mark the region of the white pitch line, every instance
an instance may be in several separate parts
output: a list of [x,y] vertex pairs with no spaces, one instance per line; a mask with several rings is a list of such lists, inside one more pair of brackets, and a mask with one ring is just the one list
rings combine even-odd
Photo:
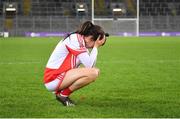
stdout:
[[[144,60],[114,60],[106,61],[108,60],[104,61],[98,61],[96,62],[102,64],[107,63],[117,64],[122,63],[120,64],[127,63],[180,63],[180,60],[148,60],[142,59]],[[16,61],[18,62],[0,62],[0,65],[10,65],[17,64],[21,65],[26,64],[38,64],[42,62],[40,61],[26,61],[20,62]]]
[[122,63],[135,63],[137,62],[142,63],[140,62],[145,63],[176,63],[174,62],[179,63],[180,63],[180,60],[113,60],[109,61],[97,61],[97,63],[111,63],[115,64]]
[[42,62],[39,61],[30,61],[26,62],[0,62],[0,65],[7,65],[20,64],[20,65],[27,64],[38,64]]

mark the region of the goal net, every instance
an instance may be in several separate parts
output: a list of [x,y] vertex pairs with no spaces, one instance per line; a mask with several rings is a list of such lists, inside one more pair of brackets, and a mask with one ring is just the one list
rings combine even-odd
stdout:
[[116,19],[118,20],[110,19],[94,19],[94,23],[103,27],[104,30],[112,35],[125,36],[138,36],[138,26],[137,19]]
[[139,36],[139,7],[138,9],[139,4],[139,0],[123,0],[125,1],[110,0],[112,1],[107,3],[105,0],[100,0],[100,2],[92,0],[92,21],[96,24],[102,26],[104,30],[112,35],[125,36]]

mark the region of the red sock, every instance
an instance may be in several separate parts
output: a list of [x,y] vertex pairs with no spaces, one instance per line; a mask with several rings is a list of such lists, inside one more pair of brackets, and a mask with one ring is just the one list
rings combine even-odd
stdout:
[[65,89],[60,92],[61,97],[62,96],[67,97],[73,92],[68,88]]
[[61,91],[55,91],[54,93],[57,95],[59,95]]

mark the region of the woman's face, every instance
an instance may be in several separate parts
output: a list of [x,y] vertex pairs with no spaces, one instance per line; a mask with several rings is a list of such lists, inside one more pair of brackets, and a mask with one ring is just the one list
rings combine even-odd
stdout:
[[85,42],[86,49],[87,48],[93,48],[94,46],[95,40],[94,42],[92,38],[94,37],[91,36],[86,37],[84,38]]

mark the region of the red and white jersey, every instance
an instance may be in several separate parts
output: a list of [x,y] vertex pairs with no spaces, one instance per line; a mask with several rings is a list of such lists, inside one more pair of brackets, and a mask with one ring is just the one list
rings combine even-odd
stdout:
[[60,74],[74,68],[77,68],[80,64],[81,63],[86,67],[93,67],[95,64],[97,56],[97,49],[95,46],[89,54],[89,52],[87,48],[85,46],[84,37],[78,34],[74,33],[75,34],[72,34],[68,37],[65,39],[60,41],[57,45],[50,57],[46,66],[45,72],[44,75],[44,83],[47,83],[52,81]]

